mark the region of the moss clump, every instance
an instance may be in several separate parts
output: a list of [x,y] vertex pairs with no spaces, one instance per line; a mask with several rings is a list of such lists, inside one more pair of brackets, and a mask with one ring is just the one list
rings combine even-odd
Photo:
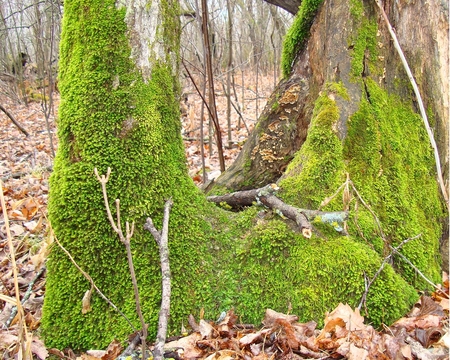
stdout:
[[[341,237],[325,241],[315,236],[308,240],[294,232],[283,222],[278,219],[257,225],[242,243],[238,251],[241,279],[239,287],[240,299],[237,310],[247,321],[258,323],[267,307],[286,313],[289,308],[304,322],[314,320],[321,326],[325,312],[330,311],[342,301],[348,302],[351,306],[356,307],[364,290],[364,274],[372,277],[381,264],[381,260],[373,250],[366,246],[360,244],[350,237]],[[368,319],[377,326],[383,323],[390,323],[405,313],[417,298],[415,291],[390,268],[386,268],[372,287],[367,301]]]
[[283,198],[287,203],[294,204],[306,208],[316,209],[325,198],[333,193],[345,179],[345,172],[342,152],[343,150],[342,143],[337,134],[336,125],[339,118],[339,110],[335,101],[328,96],[327,92],[323,92],[316,102],[313,113],[313,117],[306,141],[288,166],[286,173],[279,185],[283,190]]
[[283,76],[287,78],[291,71],[297,55],[304,45],[309,35],[309,31],[317,11],[323,0],[305,0],[302,1],[297,14],[285,37],[283,44],[282,57],[281,64]]
[[[344,148],[344,155],[350,175],[364,199],[370,204],[380,220],[388,243],[395,245],[408,238],[421,234],[420,238],[404,246],[402,253],[428,277],[437,282],[440,278],[439,243],[441,232],[441,222],[444,215],[435,178],[432,150],[427,139],[427,135],[420,118],[411,108],[393,95],[389,95],[372,80],[365,78],[367,98],[361,101],[360,109],[348,120],[348,135]],[[366,224],[361,227],[365,238],[381,255],[390,250],[380,241],[379,234],[369,213],[362,209],[357,217]],[[397,260],[395,265],[409,282],[419,288],[428,287],[421,279],[417,278],[413,269],[401,260]]]

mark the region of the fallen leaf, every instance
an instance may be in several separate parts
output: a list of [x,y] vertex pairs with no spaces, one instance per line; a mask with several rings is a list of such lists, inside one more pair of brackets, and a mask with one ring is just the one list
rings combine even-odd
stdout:
[[358,330],[362,330],[365,328],[364,321],[364,317],[361,316],[358,307],[353,311],[351,307],[347,304],[340,303],[331,313],[326,316],[325,321],[326,322],[333,319],[338,319],[338,318],[342,319],[345,323],[347,330],[351,331]]
[[39,338],[35,337],[33,337],[33,339],[31,343],[31,352],[36,355],[39,359],[43,360],[46,359],[49,355],[49,353],[46,348],[44,344]]

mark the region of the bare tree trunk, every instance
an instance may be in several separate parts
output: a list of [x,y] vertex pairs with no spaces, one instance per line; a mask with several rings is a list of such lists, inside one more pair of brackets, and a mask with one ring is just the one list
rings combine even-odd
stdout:
[[214,86],[214,77],[212,69],[212,60],[210,44],[209,38],[208,23],[208,8],[206,0],[202,0],[202,7],[203,29],[203,36],[205,45],[206,55],[206,65],[208,81],[209,89],[209,104],[211,111],[212,119],[214,126],[216,137],[219,160],[220,165],[220,169],[223,173],[225,170],[225,163],[223,153],[223,149],[220,126],[217,114]]
[[233,13],[231,7],[230,0],[227,0],[228,24],[228,51],[227,74],[227,94],[226,92],[227,100],[227,109],[228,141],[228,147],[231,148],[232,146],[231,119],[231,80],[232,76],[233,46],[233,38],[232,25],[233,27],[232,18]]

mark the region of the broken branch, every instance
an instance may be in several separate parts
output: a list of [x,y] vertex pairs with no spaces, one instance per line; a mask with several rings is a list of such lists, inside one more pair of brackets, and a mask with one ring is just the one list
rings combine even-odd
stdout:
[[19,122],[15,119],[13,115],[1,105],[0,106],[0,110],[4,112],[7,116],[20,131],[27,137],[29,136],[29,134],[26,129],[21,126]]
[[[330,224],[342,224],[348,217],[348,211],[334,212],[325,212],[317,210],[301,209],[287,204],[274,195],[279,188],[274,183],[258,189],[247,190],[219,196],[208,196],[208,200],[217,204],[225,203],[235,209],[237,209],[248,206],[252,206],[255,202],[263,205],[273,210],[277,213],[296,222],[305,237],[310,238],[312,227],[310,221],[320,222]],[[333,226],[339,231],[344,230],[339,226]]]

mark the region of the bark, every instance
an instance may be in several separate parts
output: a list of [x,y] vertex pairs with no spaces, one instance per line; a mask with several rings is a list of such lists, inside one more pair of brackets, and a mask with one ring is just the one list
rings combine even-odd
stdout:
[[297,13],[301,1],[297,0],[265,0],[266,2],[276,6],[280,7],[285,10],[294,15]]
[[[345,1],[331,2],[326,0],[321,7],[310,30],[311,35],[304,47],[300,49],[290,75],[281,81],[273,93],[259,119],[256,130],[252,133],[235,163],[216,181],[217,185],[226,187],[231,190],[239,190],[259,187],[275,181],[281,176],[296,150],[300,148],[306,138],[314,102],[321,88],[328,81],[342,81],[350,96],[350,102],[337,99],[340,110],[339,133],[343,140],[346,136],[348,117],[357,110],[361,97],[360,85],[355,82],[351,74],[351,54],[353,47],[349,42],[355,31],[351,24],[351,16],[349,6]],[[438,146],[444,177],[448,176],[448,152],[449,82],[444,80],[449,78],[448,49],[448,11],[440,6],[437,0],[434,0],[423,7],[418,3],[388,1],[385,7],[400,43],[412,69],[413,74],[418,80],[419,90],[424,97],[425,107],[434,113],[434,133]],[[407,75],[395,50],[389,34],[380,15],[378,19],[380,36],[379,47],[379,57],[384,73],[376,79],[391,92],[405,98],[411,98],[411,91]],[[367,1],[368,7],[368,14],[373,17],[377,17],[375,6]],[[363,76],[372,76],[367,67]],[[284,130],[273,132],[274,127],[280,128]]]

